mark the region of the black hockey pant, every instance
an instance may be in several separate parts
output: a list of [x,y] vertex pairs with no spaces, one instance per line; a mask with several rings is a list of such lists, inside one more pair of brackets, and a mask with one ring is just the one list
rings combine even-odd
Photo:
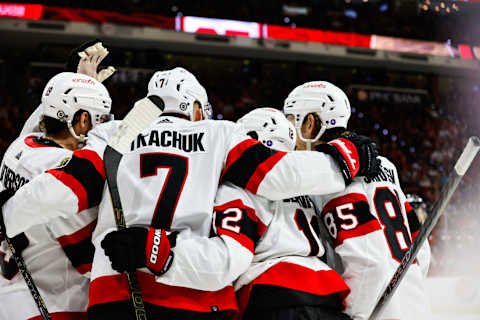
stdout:
[[[166,308],[146,303],[145,304],[147,315],[147,319],[170,319],[193,320],[219,320],[223,319],[223,314],[220,312],[197,312],[186,310]],[[118,301],[120,302],[115,302],[91,306],[88,311],[88,320],[136,320],[136,318],[131,301]]]
[[247,312],[242,319],[247,320],[314,320],[350,320],[350,317],[336,310],[329,310],[323,307],[303,305],[304,306],[297,306],[285,308],[280,308],[272,310],[260,310],[253,312]]

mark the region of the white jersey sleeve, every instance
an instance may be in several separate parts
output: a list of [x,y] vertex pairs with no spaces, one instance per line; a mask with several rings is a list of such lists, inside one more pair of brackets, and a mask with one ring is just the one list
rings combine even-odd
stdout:
[[345,188],[345,182],[337,164],[329,155],[314,151],[305,151],[283,152],[270,149],[266,147],[258,141],[248,138],[243,132],[243,128],[237,127],[232,136],[225,159],[225,167],[223,173],[223,179],[229,181],[242,188],[271,200],[281,200],[286,198],[308,194],[326,194],[340,191]]

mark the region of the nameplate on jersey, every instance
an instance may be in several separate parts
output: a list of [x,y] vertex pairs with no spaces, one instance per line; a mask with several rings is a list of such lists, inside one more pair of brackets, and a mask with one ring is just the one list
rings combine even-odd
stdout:
[[4,164],[2,168],[1,167],[0,179],[0,183],[3,184],[4,188],[8,189],[17,190],[25,184],[29,182],[29,180],[19,174],[14,172],[14,171]]
[[193,152],[206,152],[206,146],[204,138],[206,132],[181,133],[174,130],[161,130],[163,131],[153,130],[144,135],[140,134],[131,144],[131,151],[144,147],[153,146],[167,148],[173,148],[181,150],[188,153]]
[[370,178],[364,177],[364,181],[365,183],[376,182],[391,182],[389,183],[395,184],[395,173],[393,169],[390,169],[380,165],[380,173],[376,176],[372,178]]
[[290,198],[288,199],[284,199],[283,202],[291,203],[292,202],[296,203],[302,208],[307,209],[314,208],[313,203],[309,196],[299,196],[297,197]]

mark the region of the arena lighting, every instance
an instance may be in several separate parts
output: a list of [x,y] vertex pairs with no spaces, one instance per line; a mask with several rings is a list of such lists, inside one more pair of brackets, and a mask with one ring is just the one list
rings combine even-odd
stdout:
[[4,3],[0,3],[0,17],[5,17],[18,18],[27,19],[38,20],[42,17],[43,9],[43,5],[35,4],[22,4]]
[[[424,10],[422,11],[427,11],[431,10],[433,13],[441,15],[446,15],[458,12],[459,11],[458,0],[420,0],[418,3],[420,9]],[[480,0],[477,1],[480,2]]]

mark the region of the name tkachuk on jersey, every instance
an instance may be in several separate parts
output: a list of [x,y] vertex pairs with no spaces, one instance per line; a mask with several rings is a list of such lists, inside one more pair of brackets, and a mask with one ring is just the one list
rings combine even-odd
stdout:
[[[346,313],[356,319],[368,319],[376,301],[390,280],[417,233],[420,227],[414,211],[410,207],[400,186],[396,167],[386,158],[381,157],[381,173],[373,179],[359,177],[342,192],[320,197],[313,197],[321,212],[322,219],[333,240],[336,252],[341,256],[345,269],[343,276],[352,291],[346,299]],[[423,287],[423,277],[422,268],[428,268],[429,261],[424,260],[413,263],[392,299],[381,316],[390,319],[426,319],[428,305]]]
[[[94,247],[90,240],[91,233],[96,223],[96,216],[89,211],[85,211],[80,215],[68,219],[56,218],[47,224],[35,225],[24,232],[30,242],[27,248],[22,251],[22,255],[29,270],[47,306],[53,317],[60,311],[66,317],[69,313],[79,315],[85,312],[88,301],[89,274],[93,257]],[[19,137],[10,145],[5,154],[2,163],[0,190],[9,188],[21,190],[25,184],[49,169],[58,166],[63,159],[71,157],[72,151],[63,148],[52,140],[46,139],[39,133]],[[38,316],[38,311],[13,259],[5,241],[1,243],[0,260],[2,273],[0,277],[0,300],[2,304],[14,306],[22,305],[22,307],[0,308],[0,319],[30,319]],[[44,210],[37,207],[37,213],[40,217]],[[44,190],[37,190],[38,195],[45,196]],[[21,218],[17,217],[19,223],[26,223]]]
[[[181,150],[185,152],[206,152],[202,140],[205,134],[204,132],[187,134],[183,134],[176,131],[165,130],[161,132],[154,130],[145,135],[140,134],[135,141],[132,141],[131,147],[131,151],[135,150],[135,149],[148,146],[167,147],[175,148]],[[166,123],[162,121],[161,123]]]

